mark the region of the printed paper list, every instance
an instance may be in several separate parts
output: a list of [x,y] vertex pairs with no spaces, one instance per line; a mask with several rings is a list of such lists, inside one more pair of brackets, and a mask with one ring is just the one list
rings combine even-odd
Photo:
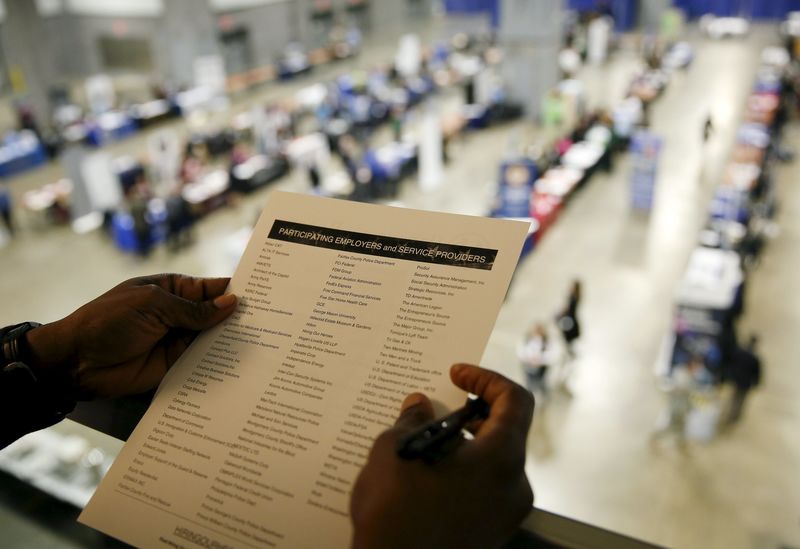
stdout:
[[236,313],[224,323],[200,337],[168,374],[151,406],[80,519],[134,545],[167,546],[185,540],[234,547],[347,547],[350,534],[348,511],[350,490],[376,435],[393,423],[405,394],[421,390],[448,407],[460,406],[465,395],[451,385],[447,372],[453,361],[479,362],[528,228],[520,223],[371,206],[275,192],[258,224],[230,287],[241,298]]

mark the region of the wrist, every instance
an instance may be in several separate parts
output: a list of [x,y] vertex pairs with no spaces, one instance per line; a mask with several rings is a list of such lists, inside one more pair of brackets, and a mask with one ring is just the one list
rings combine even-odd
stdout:
[[40,326],[29,331],[23,336],[21,343],[21,359],[31,370],[34,374],[44,382],[62,384],[66,382],[71,386],[74,378],[74,373],[77,369],[78,360],[69,336],[61,327],[60,321]]
[[0,432],[0,449],[26,433],[54,425],[75,408],[74,385],[70,372],[66,341],[58,336],[56,327],[44,327],[32,322],[26,322],[18,325],[0,329],[0,359],[0,416],[13,418],[12,425],[4,425]]

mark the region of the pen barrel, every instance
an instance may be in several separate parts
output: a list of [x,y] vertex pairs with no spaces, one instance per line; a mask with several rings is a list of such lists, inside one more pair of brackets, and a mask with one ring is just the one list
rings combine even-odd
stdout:
[[470,399],[465,406],[442,418],[438,419],[407,435],[399,441],[397,453],[403,459],[416,459],[420,458],[428,460],[440,458],[442,453],[461,438],[461,432],[472,421],[487,418],[489,409],[488,404],[481,399]]

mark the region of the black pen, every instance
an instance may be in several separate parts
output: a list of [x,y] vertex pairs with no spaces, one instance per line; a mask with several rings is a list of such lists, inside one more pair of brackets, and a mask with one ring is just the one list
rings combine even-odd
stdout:
[[404,436],[399,440],[396,452],[399,457],[409,460],[421,459],[429,463],[433,463],[441,459],[461,438],[462,431],[470,422],[480,419],[486,419],[489,415],[490,405],[481,398],[468,398],[465,406],[440,419],[435,420]]

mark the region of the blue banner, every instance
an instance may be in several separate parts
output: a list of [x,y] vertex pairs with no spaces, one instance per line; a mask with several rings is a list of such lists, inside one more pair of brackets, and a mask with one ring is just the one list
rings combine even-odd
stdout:
[[491,17],[491,23],[493,27],[499,26],[500,8],[500,0],[444,0],[445,11],[448,13],[471,14],[477,15],[483,13],[488,13]]
[[536,164],[531,159],[521,159],[502,163],[500,170],[500,180],[496,206],[493,212],[493,217],[530,217],[532,189],[538,176],[538,170]]
[[[615,30],[620,31],[630,30],[635,26],[637,17],[636,0],[565,0],[565,8],[581,12],[592,11],[600,11],[612,15],[615,21]],[[500,18],[501,0],[444,0],[444,6],[447,13],[472,14],[489,13],[493,26],[498,27]]]
[[635,210],[648,211],[652,209],[655,191],[658,162],[663,143],[661,137],[646,131],[638,131],[632,137],[630,146],[633,168],[631,187],[632,205]]
[[800,0],[674,0],[673,4],[684,11],[688,17],[693,18],[708,14],[719,16],[738,16],[757,19],[784,19],[789,11],[800,10]]
[[600,12],[612,16],[615,22],[615,30],[621,32],[633,29],[635,27],[638,13],[636,0],[567,0],[566,5],[567,8],[578,12]]

